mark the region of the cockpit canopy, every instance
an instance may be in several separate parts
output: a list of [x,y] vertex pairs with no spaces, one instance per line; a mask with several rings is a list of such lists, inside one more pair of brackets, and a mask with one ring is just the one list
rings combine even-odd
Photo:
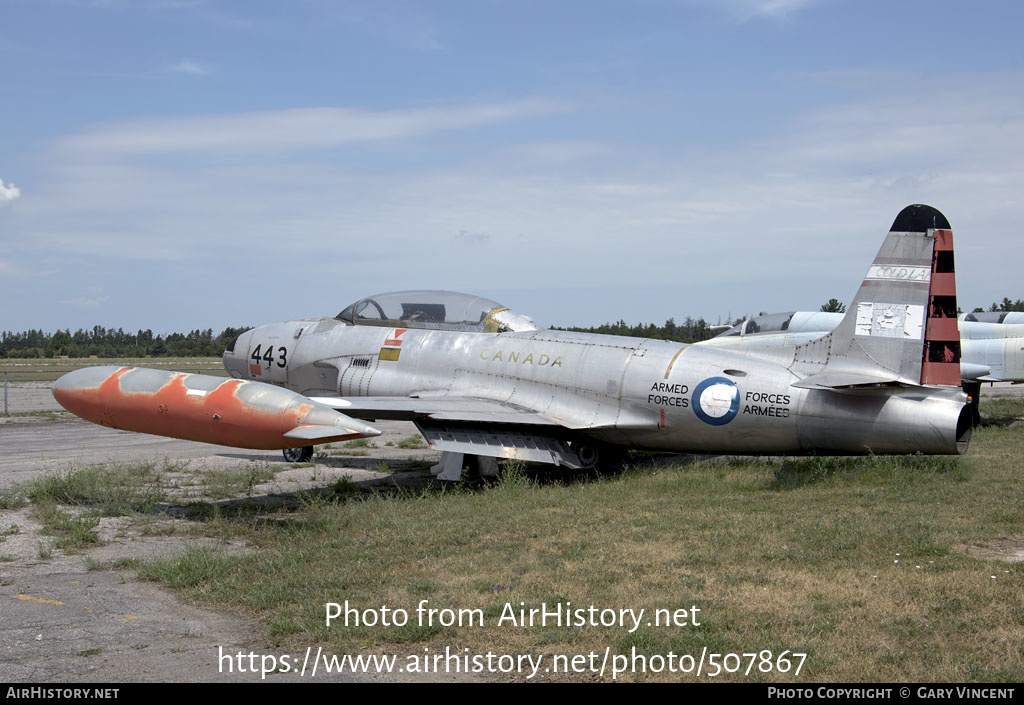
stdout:
[[416,290],[384,293],[361,299],[347,307],[335,317],[339,320],[353,325],[394,326],[416,329],[460,330],[482,332],[496,332],[536,330],[537,326],[529,317],[515,314],[497,302],[477,296],[455,292],[430,290]]
[[1015,324],[1024,323],[1024,312],[972,312],[961,316],[962,320],[970,322],[977,322],[1001,324]]
[[748,335],[789,332],[789,333],[826,332],[836,327],[844,317],[844,313],[803,311],[797,312],[774,313],[762,315],[746,320],[722,333],[718,337],[746,336]]
[[769,314],[745,320],[739,324],[722,333],[717,337],[727,337],[769,332],[779,332],[787,330],[794,315],[793,311],[785,313]]

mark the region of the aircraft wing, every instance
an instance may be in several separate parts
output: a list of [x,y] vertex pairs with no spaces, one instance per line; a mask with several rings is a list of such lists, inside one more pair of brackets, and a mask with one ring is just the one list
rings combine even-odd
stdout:
[[454,396],[414,396],[406,397],[310,397],[316,402],[357,418],[408,420],[430,419],[475,422],[508,423],[529,425],[562,426],[561,422],[526,407],[491,399]]
[[393,419],[413,421],[430,446],[439,451],[500,458],[515,458],[526,461],[543,462],[578,469],[582,467],[578,456],[571,448],[563,431],[568,425],[534,410],[499,400],[471,397],[426,395],[422,397],[314,397],[313,401],[337,409],[344,409],[345,415],[365,419]]

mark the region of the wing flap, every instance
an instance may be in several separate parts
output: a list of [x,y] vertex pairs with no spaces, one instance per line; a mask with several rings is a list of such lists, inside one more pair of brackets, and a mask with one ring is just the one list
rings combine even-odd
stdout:
[[442,451],[553,464],[578,469],[582,467],[577,456],[563,439],[504,424],[484,426],[473,424],[450,423],[433,420],[418,420],[415,425],[433,449]]
[[440,397],[430,396],[425,398],[407,397],[313,397],[312,400],[357,418],[365,418],[403,420],[415,420],[424,418],[499,423],[559,426],[559,422],[531,409],[495,400],[470,397]]

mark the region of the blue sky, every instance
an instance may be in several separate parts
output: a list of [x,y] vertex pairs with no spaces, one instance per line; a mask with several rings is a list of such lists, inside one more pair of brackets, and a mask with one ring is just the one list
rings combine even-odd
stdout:
[[895,214],[908,203],[924,202],[942,209],[954,228],[961,305],[968,308],[1008,296],[1020,299],[1021,227],[1024,214],[1024,5],[1017,2],[873,2],[846,0],[429,1],[0,0],[0,330],[117,327],[165,332],[334,314],[360,296],[400,288],[444,288],[487,295],[546,324],[586,324],[702,316],[711,321],[766,311],[814,308],[833,296],[849,302]]

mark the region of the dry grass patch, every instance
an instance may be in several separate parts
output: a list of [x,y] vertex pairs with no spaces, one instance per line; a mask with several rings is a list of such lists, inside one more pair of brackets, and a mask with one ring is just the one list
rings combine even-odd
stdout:
[[[990,427],[978,430],[971,453],[966,459],[905,457],[712,460],[669,467],[639,466],[618,476],[583,482],[535,484],[519,472],[481,489],[445,488],[361,498],[353,493],[317,499],[279,521],[242,527],[255,554],[245,557],[192,555],[151,563],[144,574],[164,580],[206,603],[246,608],[266,619],[269,635],[282,644],[320,644],[337,653],[372,651],[403,654],[467,647],[473,653],[587,654],[591,651],[648,654],[750,653],[765,650],[808,653],[801,675],[751,674],[750,679],[864,681],[1020,681],[1024,673],[1019,644],[1024,642],[1023,579],[1012,566],[967,555],[957,548],[1022,533],[1024,484],[1020,471],[1024,428]],[[573,607],[668,609],[700,607],[700,626],[623,628],[498,625],[506,603],[518,608],[571,602]],[[388,607],[408,610],[411,624],[403,627],[324,625],[324,603],[347,601],[361,610]],[[422,599],[432,608],[479,609],[485,626],[417,625],[415,609]],[[665,673],[636,679],[671,680],[689,678]],[[194,576],[185,582],[164,577],[178,570]],[[719,678],[745,680],[742,674]]]

